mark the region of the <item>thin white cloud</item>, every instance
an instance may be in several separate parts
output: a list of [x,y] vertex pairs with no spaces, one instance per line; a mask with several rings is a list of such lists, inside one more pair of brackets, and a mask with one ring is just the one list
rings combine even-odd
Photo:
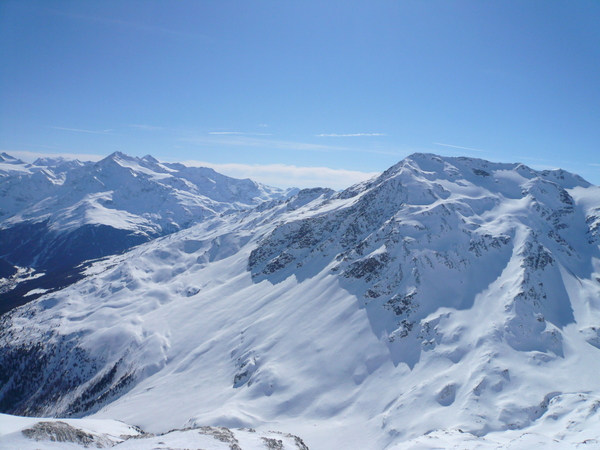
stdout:
[[593,166],[600,167],[600,164],[592,163],[588,163],[589,166]]
[[252,133],[240,132],[230,131],[227,131],[223,132],[210,132],[207,134],[216,135],[244,135],[263,136],[272,136],[272,134],[262,133]]
[[522,156],[521,156],[518,158],[524,160],[541,161],[547,162],[551,162],[553,161],[545,159],[539,158],[534,158]]
[[238,134],[231,134],[231,132],[226,132],[229,133],[225,135],[197,136],[179,138],[182,142],[186,142],[198,145],[209,145],[213,146],[217,145],[251,147],[274,148],[280,150],[325,151],[348,150],[348,148],[298,142],[264,139]]
[[315,136],[318,137],[360,137],[367,136],[365,137],[374,136],[387,136],[386,134],[378,133],[355,133],[353,134],[319,134]]
[[257,126],[262,127],[269,127],[269,125],[267,124],[260,124]]
[[156,131],[163,130],[163,127],[154,126],[146,125],[139,125],[133,124],[128,126],[130,127],[142,130],[151,131]]
[[65,151],[66,149],[62,147],[56,146],[44,145],[32,144],[28,144],[37,147],[43,148],[47,148],[59,150]]
[[180,141],[197,145],[224,146],[231,146],[254,147],[268,148],[280,150],[303,151],[318,151],[322,152],[339,151],[347,151],[365,153],[392,155],[398,157],[403,154],[396,151],[390,151],[373,149],[357,148],[319,144],[258,138],[241,134],[230,134],[240,132],[226,132],[227,134],[213,134],[209,136],[204,135],[187,137],[180,138]]
[[327,187],[335,189],[344,189],[356,183],[367,180],[379,174],[378,172],[364,172],[341,169],[333,169],[325,167],[300,167],[292,165],[277,164],[259,165],[235,164],[218,164],[200,161],[190,160],[181,162],[187,166],[208,167],[226,175],[237,178],[248,178],[265,184],[284,188],[291,187],[307,188],[312,187]]
[[101,134],[113,134],[109,132],[113,131],[111,129],[98,131],[92,130],[75,129],[71,128],[61,127],[50,126],[49,128],[60,130],[64,130],[71,131],[88,133]]
[[466,147],[453,145],[440,143],[433,142],[434,145],[438,145],[448,147],[457,148],[462,149],[475,151],[488,153],[487,152],[489,151],[485,150],[477,149]]

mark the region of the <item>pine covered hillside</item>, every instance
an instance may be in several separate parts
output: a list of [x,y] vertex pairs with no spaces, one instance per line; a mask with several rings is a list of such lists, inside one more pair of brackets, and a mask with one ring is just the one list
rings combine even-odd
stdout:
[[499,164],[476,159],[413,154],[373,179],[337,193],[327,189],[304,190],[283,202],[266,202],[255,208],[220,215],[94,264],[79,282],[2,315],[0,327],[0,412],[18,415],[118,419],[153,433],[194,426],[247,427],[261,431],[276,430],[300,436],[311,450],[352,448],[372,450],[439,447],[478,448],[566,448],[600,439],[600,250],[600,188],[564,170],[536,171],[521,164]]

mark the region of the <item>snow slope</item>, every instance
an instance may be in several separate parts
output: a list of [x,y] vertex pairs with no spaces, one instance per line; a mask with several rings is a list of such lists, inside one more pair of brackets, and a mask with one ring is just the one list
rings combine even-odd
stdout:
[[240,180],[227,177],[207,168],[190,168],[180,164],[161,163],[150,156],[138,158],[117,152],[96,163],[58,158],[37,160],[32,164],[26,164],[4,153],[0,157],[0,256],[16,265],[46,268],[64,265],[71,266],[84,260],[113,254],[161,235],[180,230],[207,218],[230,209],[244,209],[268,200],[285,198],[288,192],[256,183],[248,179]]
[[283,203],[263,204],[255,209],[218,216],[94,265],[87,279],[1,317],[0,408],[6,412],[28,415],[74,416],[119,419],[155,433],[188,426],[252,427],[261,430],[277,430],[301,436],[310,449],[359,448],[372,450],[440,447],[481,448],[574,445],[599,437],[600,357],[600,188],[564,171],[537,172],[521,164],[498,164],[475,159],[413,154],[376,178],[338,193],[322,189],[305,190]]
[[[248,179],[242,180],[227,177],[207,168],[190,168],[181,164],[161,163],[150,156],[136,158],[117,152],[96,163],[52,158],[37,159],[33,164],[26,164],[4,153],[0,154],[0,315],[36,297],[42,292],[55,291],[71,284],[79,279],[87,261],[119,253],[160,236],[186,228],[196,223],[226,211],[251,208],[265,201],[283,199],[297,191],[293,189],[284,191],[259,184]],[[30,276],[32,269],[42,276],[34,279]]]
[[158,449],[173,450],[187,448],[198,448],[209,450],[309,450],[301,439],[290,434],[271,432],[258,432],[252,429],[232,430],[225,428],[208,427],[190,428],[182,430],[173,430],[157,436],[143,432],[141,429],[113,420],[83,419],[66,419],[62,420],[25,418],[0,414],[0,448],[26,450],[36,450],[100,448],[116,448],[120,450],[137,450]]

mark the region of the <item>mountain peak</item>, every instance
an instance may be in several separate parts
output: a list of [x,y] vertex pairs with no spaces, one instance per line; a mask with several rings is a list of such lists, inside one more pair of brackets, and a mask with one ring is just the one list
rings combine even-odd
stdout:
[[[432,182],[449,181],[455,183],[461,180],[478,185],[484,185],[493,190],[496,189],[491,182],[498,183],[500,179],[507,179],[508,173],[512,172],[522,178],[522,181],[540,179],[558,184],[566,190],[578,186],[588,188],[591,184],[578,175],[569,172],[561,169],[538,171],[522,163],[502,163],[485,160],[480,158],[464,157],[450,157],[437,155],[429,153],[415,153],[408,156],[384,172],[377,178],[368,184],[378,184],[386,180],[401,176],[405,183],[410,179],[425,179]],[[350,190],[356,189],[352,186]]]
[[18,159],[4,152],[3,152],[1,153],[0,154],[0,162],[4,162],[10,164],[26,164],[20,159]]
[[134,161],[138,160],[139,158],[128,155],[120,151],[116,151],[106,157],[105,159],[115,160],[115,161],[119,160]]
[[71,167],[78,167],[83,166],[83,163],[77,159],[72,159],[59,156],[54,157],[45,157],[36,159],[32,164],[33,166],[44,167],[58,166]]
[[150,155],[145,155],[145,156],[141,158],[143,160],[147,162],[155,164],[159,164],[160,162],[152,156]]

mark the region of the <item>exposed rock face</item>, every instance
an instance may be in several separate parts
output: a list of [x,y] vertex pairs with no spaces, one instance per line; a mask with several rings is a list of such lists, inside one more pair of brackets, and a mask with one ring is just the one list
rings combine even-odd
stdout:
[[[573,321],[572,310],[562,301],[566,290],[560,283],[559,264],[552,255],[579,258],[574,247],[586,234],[593,233],[594,225],[587,227],[568,192],[554,180],[565,180],[565,172],[558,176],[553,172],[536,172],[521,165],[505,165],[464,158],[439,158],[432,155],[414,155],[367,184],[344,191],[331,200],[353,198],[354,202],[331,211],[325,206],[307,218],[283,223],[265,238],[250,255],[249,268],[257,281],[287,270],[285,277],[304,265],[312,267],[316,271],[336,260],[331,270],[349,281],[345,284],[369,303],[375,300],[395,313],[398,329],[388,331],[391,341],[420,333],[418,323],[437,309],[441,304],[459,309],[469,307],[475,294],[502,274],[493,268],[504,269],[511,260],[519,266],[515,274],[516,287],[506,306],[517,314],[506,323],[509,340],[521,348],[552,348],[559,353],[560,339],[555,329],[549,330],[548,341],[533,343],[524,334],[536,330],[543,334],[547,327],[544,317],[561,327]],[[575,183],[584,188],[590,184],[568,174],[569,186]],[[430,281],[443,280],[446,299],[440,299],[440,290]],[[504,208],[517,214],[498,214]]]
[[106,437],[92,434],[61,421],[54,421],[52,422],[40,422],[29,428],[22,430],[22,434],[28,438],[37,441],[48,441],[55,442],[72,443],[87,447],[103,448],[115,446],[116,442]]
[[[17,448],[25,450],[35,449],[39,450],[60,448],[56,445],[64,444],[70,448],[111,448],[129,450],[201,448],[220,450],[309,450],[300,437],[286,433],[271,431],[257,431],[253,429],[231,429],[223,427],[204,426],[173,430],[157,435],[147,433],[137,427],[113,420],[98,420],[66,419],[68,423],[62,420],[43,419],[37,422],[19,417],[3,415],[0,418],[3,422],[3,432],[0,436],[0,448]],[[23,427],[23,421],[30,423]]]

